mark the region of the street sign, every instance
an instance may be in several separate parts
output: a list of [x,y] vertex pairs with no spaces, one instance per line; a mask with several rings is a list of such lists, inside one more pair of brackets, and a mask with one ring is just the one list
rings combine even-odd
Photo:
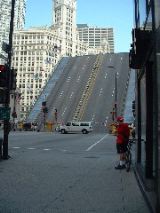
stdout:
[[7,43],[3,41],[2,44],[2,50],[7,53],[9,52],[9,44],[7,44]]
[[0,58],[4,60],[7,60],[7,57],[2,54],[0,54]]
[[10,118],[10,107],[0,107],[0,120],[9,120]]

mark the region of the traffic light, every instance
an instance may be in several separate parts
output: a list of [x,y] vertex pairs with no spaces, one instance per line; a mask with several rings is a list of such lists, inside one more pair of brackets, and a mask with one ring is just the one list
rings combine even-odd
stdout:
[[151,31],[147,30],[143,30],[139,28],[136,28],[132,30],[132,42],[130,51],[129,56],[129,64],[130,68],[137,69],[141,69],[145,60],[146,56],[147,55],[150,48],[152,44],[152,36],[153,36]]
[[2,50],[7,53],[9,53],[10,49],[9,43],[8,45],[7,43],[3,41],[2,44]]
[[43,101],[42,104],[43,107],[46,106],[46,101]]
[[48,108],[46,107],[43,108],[43,113],[48,113]]
[[16,111],[13,111],[12,113],[12,117],[15,118],[17,118],[17,114]]
[[48,109],[46,105],[46,101],[42,102],[42,109],[43,113],[48,113]]
[[13,69],[12,67],[11,72],[11,77],[10,90],[15,90],[16,88],[16,79],[17,73],[17,69]]
[[7,78],[7,72],[8,70],[7,65],[0,65],[0,87],[4,87],[2,88],[7,87],[8,83]]

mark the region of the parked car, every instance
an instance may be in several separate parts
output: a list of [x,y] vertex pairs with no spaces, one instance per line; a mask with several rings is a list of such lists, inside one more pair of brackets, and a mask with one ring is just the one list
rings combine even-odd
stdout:
[[65,125],[61,125],[59,128],[59,130],[62,134],[69,133],[69,132],[72,133],[76,133],[83,132],[81,133],[86,134],[93,131],[92,122],[80,121],[81,122],[72,121],[71,122],[67,122]]

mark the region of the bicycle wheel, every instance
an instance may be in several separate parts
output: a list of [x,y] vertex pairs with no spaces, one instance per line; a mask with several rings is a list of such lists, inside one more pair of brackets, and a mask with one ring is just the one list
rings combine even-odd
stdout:
[[132,158],[131,152],[129,150],[126,154],[126,162],[125,167],[126,165],[126,171],[129,172],[130,170]]

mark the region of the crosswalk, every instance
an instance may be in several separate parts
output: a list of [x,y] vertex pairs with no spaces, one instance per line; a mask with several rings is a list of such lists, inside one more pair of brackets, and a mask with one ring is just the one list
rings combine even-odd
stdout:
[[42,148],[30,147],[26,147],[15,146],[8,148],[11,150],[23,150],[21,149],[25,150],[23,149],[28,150],[34,150],[49,151],[54,151],[52,150],[56,151],[54,150],[62,152],[67,152],[68,151],[69,153],[69,150],[64,149],[52,148]]

